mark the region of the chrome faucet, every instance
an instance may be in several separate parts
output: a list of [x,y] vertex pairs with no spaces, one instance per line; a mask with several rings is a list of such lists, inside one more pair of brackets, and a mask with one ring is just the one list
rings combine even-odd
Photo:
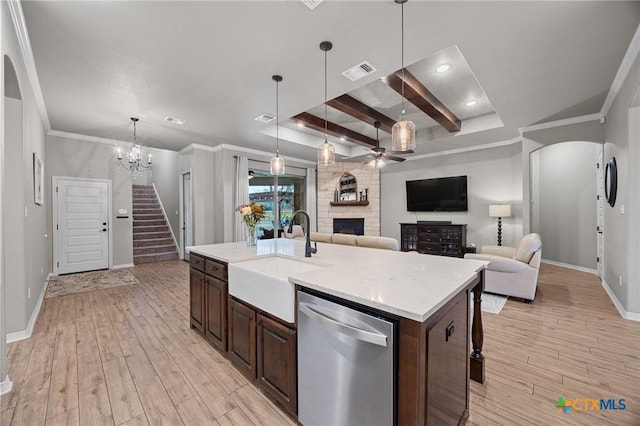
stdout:
[[306,232],[305,257],[311,257],[311,254],[317,253],[317,242],[312,249],[310,239],[310,216],[306,211],[302,210],[298,210],[293,213],[290,224],[289,223],[288,233],[292,233],[293,229],[293,223],[295,219],[298,214],[302,214],[305,216],[305,220],[307,227]]

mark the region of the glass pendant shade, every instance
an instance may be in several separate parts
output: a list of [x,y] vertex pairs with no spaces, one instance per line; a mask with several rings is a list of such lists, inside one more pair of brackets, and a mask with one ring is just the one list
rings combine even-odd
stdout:
[[335,164],[335,147],[326,140],[318,149],[318,164],[321,165],[326,166]]
[[400,152],[412,150],[416,147],[415,132],[415,124],[411,121],[402,120],[393,125],[392,130],[392,150],[395,151]]
[[386,165],[385,161],[381,158],[375,158],[371,160],[365,165],[373,169],[379,169],[383,168]]
[[274,156],[276,157],[271,158],[270,163],[270,173],[273,175],[283,175],[285,172],[285,163],[283,158],[278,155]]

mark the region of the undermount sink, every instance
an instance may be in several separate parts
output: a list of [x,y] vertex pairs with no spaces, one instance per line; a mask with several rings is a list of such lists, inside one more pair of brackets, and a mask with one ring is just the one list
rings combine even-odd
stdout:
[[276,256],[235,263],[229,263],[228,268],[228,280],[229,294],[269,313],[289,323],[293,323],[295,318],[295,292],[294,285],[287,280],[290,275],[307,272],[319,269],[325,266],[303,260]]

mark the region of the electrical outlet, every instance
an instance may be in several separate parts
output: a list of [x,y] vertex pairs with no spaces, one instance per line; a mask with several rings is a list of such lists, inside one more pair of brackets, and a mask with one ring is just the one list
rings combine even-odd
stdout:
[[28,216],[28,208],[26,205],[24,208],[24,217],[27,218]]
[[42,265],[40,269],[41,269],[41,275],[43,275],[44,271]]
[[619,285],[622,286],[623,286],[623,279],[622,275],[619,275]]
[[621,205],[620,210],[620,214],[623,215],[625,214],[625,206],[623,205]]
[[29,286],[28,288],[28,299],[32,298],[31,297],[31,291]]

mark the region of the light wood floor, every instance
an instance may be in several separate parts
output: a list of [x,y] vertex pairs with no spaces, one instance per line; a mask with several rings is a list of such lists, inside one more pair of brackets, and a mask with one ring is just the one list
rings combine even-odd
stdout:
[[[0,425],[143,425],[148,424],[187,425],[276,425],[293,423],[230,366],[229,362],[188,326],[188,265],[181,260],[136,266],[132,270],[141,284],[45,300],[32,337],[9,345],[8,363],[15,390],[1,398]],[[543,264],[536,300],[532,306],[510,299],[499,315],[484,314],[485,332],[486,384],[472,383],[470,425],[549,424],[640,425],[640,324],[621,319],[594,275]],[[574,398],[626,398],[626,411],[580,412],[572,410],[565,415],[553,406],[559,396]]]

